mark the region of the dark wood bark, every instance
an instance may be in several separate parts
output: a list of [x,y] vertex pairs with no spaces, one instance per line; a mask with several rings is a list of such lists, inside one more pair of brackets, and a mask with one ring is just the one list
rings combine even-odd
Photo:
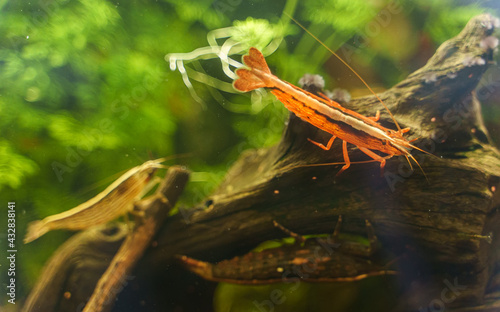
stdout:
[[[343,161],[341,149],[337,141],[331,151],[324,151],[308,142],[307,138],[326,143],[330,136],[291,115],[280,143],[268,149],[245,152],[229,171],[223,184],[199,206],[186,209],[167,219],[157,237],[157,246],[148,250],[138,266],[136,276],[151,276],[163,271],[175,261],[177,255],[184,255],[205,261],[216,262],[246,253],[263,241],[288,236],[273,226],[273,219],[298,234],[323,234],[332,232],[340,214],[344,219],[342,231],[365,235],[365,219],[372,223],[383,252],[403,259],[396,262],[404,292],[395,310],[406,311],[426,307],[435,300],[443,300],[443,290],[447,289],[445,300],[447,310],[468,311],[492,311],[498,308],[500,287],[499,226],[500,154],[490,143],[488,133],[482,122],[480,104],[474,91],[480,79],[491,64],[493,50],[480,43],[494,32],[493,17],[486,14],[472,19],[460,34],[444,43],[426,65],[386,92],[379,94],[403,127],[411,127],[408,138],[420,138],[414,144],[438,157],[429,156],[418,152],[413,153],[426,175],[418,169],[411,171],[405,157],[394,157],[388,161],[382,178],[378,163],[354,164],[340,176],[335,178],[340,166],[311,167],[305,165]],[[381,125],[396,129],[374,96],[353,99],[346,107],[371,117],[381,109]],[[350,161],[369,160],[355,146],[349,146]],[[138,286],[144,288],[145,278]],[[492,243],[486,238],[491,233]]]

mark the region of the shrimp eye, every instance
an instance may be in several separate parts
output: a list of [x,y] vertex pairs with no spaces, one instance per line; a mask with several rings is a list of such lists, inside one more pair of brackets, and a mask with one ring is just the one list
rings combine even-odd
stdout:
[[151,168],[147,169],[147,174],[148,176],[152,176],[156,171],[158,169],[154,168]]

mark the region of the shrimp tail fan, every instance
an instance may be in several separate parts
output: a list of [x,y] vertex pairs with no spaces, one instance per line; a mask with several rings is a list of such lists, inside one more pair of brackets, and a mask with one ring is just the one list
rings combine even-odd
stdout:
[[236,73],[239,78],[235,80],[233,85],[235,89],[244,92],[250,91],[267,86],[266,83],[258,73],[261,72],[268,74],[272,74],[268,66],[262,53],[256,48],[252,47],[249,51],[249,54],[243,56],[243,62],[249,68],[241,68],[236,70]]

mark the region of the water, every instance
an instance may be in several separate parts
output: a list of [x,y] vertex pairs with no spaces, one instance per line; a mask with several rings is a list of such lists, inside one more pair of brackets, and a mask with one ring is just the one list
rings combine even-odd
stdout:
[[[0,5],[0,73],[2,82],[0,92],[0,189],[6,217],[0,226],[0,248],[5,251],[0,263],[0,279],[5,290],[0,305],[2,311],[19,311],[52,255],[74,232],[58,229],[25,246],[22,242],[28,223],[73,208],[97,195],[126,171],[148,160],[171,155],[190,154],[170,160],[165,165],[180,164],[192,171],[191,179],[152,245],[109,295],[117,311],[442,311],[480,304],[486,293],[488,303],[497,304],[498,199],[500,168],[497,147],[500,142],[499,76],[497,47],[499,6],[489,1],[428,2],[286,1],[271,2],[218,0],[182,2],[170,1],[146,3],[119,3],[102,1],[56,2],[8,2]],[[314,39],[298,27],[284,12],[297,19],[360,74],[377,93],[386,91],[409,76],[414,80],[380,95],[402,127],[412,128],[404,137],[436,157],[412,152],[422,169],[400,155],[388,160],[381,177],[379,162],[357,163],[371,160],[357,148],[355,138],[348,142],[351,167],[335,178],[345,159],[340,138],[326,152],[306,139],[326,144],[331,136],[294,117],[274,95],[262,89],[244,94],[233,89],[234,69],[241,66],[241,56],[254,46],[263,52],[273,74],[295,85],[304,74],[319,74],[325,79],[325,88],[335,94],[350,94],[343,106],[369,117],[381,112],[380,125],[397,132],[397,128],[382,105],[374,99],[358,100],[371,94],[358,78]],[[83,278],[45,287],[54,292],[39,299],[45,303],[58,302],[53,311],[81,311],[101,271],[78,257],[81,270],[57,271],[56,277],[72,273]],[[229,283],[208,282],[184,269],[173,255],[186,255],[204,266],[246,254],[258,245],[260,252],[213,268],[226,277],[213,279]],[[441,60],[424,67],[442,43],[458,35],[470,19],[484,12],[490,13],[468,39],[458,41]],[[292,234],[274,227],[273,219],[290,231],[309,236],[304,245],[280,240]],[[326,248],[320,243],[336,229],[339,215],[344,219],[333,242],[344,247]],[[353,255],[344,249],[364,249],[377,239],[375,255]],[[400,272],[361,279],[361,272],[375,275],[386,270]],[[234,285],[244,280],[259,280],[262,285]],[[312,283],[318,274],[331,282]],[[121,233],[115,228],[109,228],[106,236]],[[289,271],[292,278],[275,283]],[[309,164],[338,163],[326,167]],[[337,278],[360,281],[331,281]],[[363,133],[352,131],[358,139]],[[109,246],[101,251],[113,253]]]

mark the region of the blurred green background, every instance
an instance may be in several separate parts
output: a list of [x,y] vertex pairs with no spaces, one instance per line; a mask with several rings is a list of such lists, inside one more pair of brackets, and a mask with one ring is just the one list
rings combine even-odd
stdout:
[[[27,223],[71,208],[94,196],[126,170],[152,158],[189,153],[189,156],[167,162],[183,164],[193,171],[193,178],[181,202],[186,207],[200,201],[215,188],[238,155],[246,149],[270,146],[279,140],[288,113],[280,103],[264,94],[259,102],[247,94],[234,94],[228,87],[232,80],[223,73],[218,59],[209,53],[202,54],[199,59],[186,61],[185,65],[192,88],[188,88],[179,71],[171,71],[164,55],[170,53],[186,53],[209,45],[207,39],[217,37],[216,43],[221,46],[230,38],[244,51],[253,45],[273,53],[267,59],[274,74],[295,84],[304,73],[323,74],[328,89],[346,88],[356,97],[368,93],[358,80],[312,38],[293,23],[283,12],[294,16],[349,63],[377,90],[388,88],[424,64],[441,42],[457,34],[471,17],[483,12],[500,13],[497,1],[366,0],[286,0],[272,1],[212,0],[106,1],[102,0],[44,1],[0,1],[0,192],[1,205],[6,208],[8,201],[15,201],[17,208],[17,281],[18,302],[22,300],[33,285],[43,265],[50,255],[71,233],[64,231],[53,232],[28,245],[21,245]],[[237,288],[219,287],[216,300],[217,311],[250,311]],[[486,100],[487,122],[494,138],[498,138],[500,110],[495,107],[500,92],[497,87]],[[0,249],[6,250],[6,224],[0,226]],[[4,288],[6,259],[1,258],[0,279]],[[283,304],[276,311],[290,310]],[[494,77],[500,78],[495,67]]]

